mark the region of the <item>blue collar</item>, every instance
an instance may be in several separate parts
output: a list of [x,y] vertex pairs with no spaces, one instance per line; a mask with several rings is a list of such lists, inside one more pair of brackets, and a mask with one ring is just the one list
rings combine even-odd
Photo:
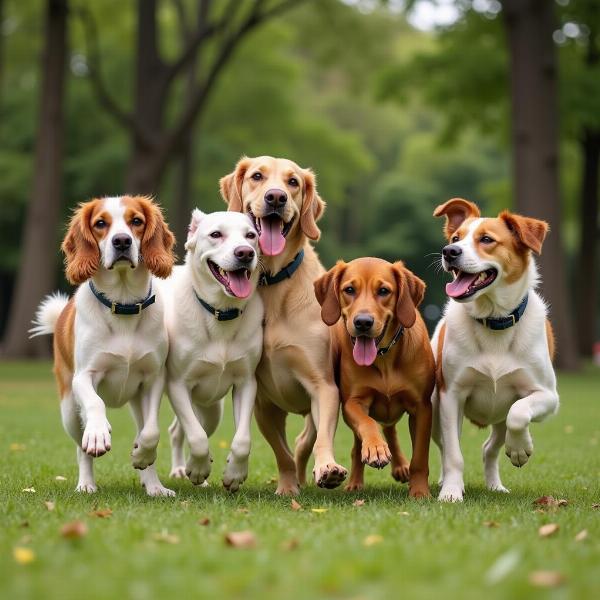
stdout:
[[504,330],[513,327],[522,318],[528,303],[528,295],[526,295],[521,302],[507,317],[476,319],[475,320],[491,330]]
[[302,248],[299,253],[295,257],[292,262],[285,266],[284,268],[274,275],[270,275],[266,273],[262,274],[259,280],[259,286],[267,286],[276,284],[287,278],[291,278],[292,276],[300,266],[302,264],[304,256],[304,251]]
[[89,286],[92,292],[99,302],[111,309],[112,314],[123,315],[138,315],[143,310],[155,302],[155,295],[152,295],[152,284],[150,284],[150,288],[148,294],[145,299],[139,302],[130,304],[124,304],[111,301],[101,292],[96,288],[91,279],[89,282]]
[[239,317],[243,312],[242,310],[236,308],[226,309],[220,310],[215,308],[203,300],[198,295],[194,289],[194,293],[200,304],[209,312],[215,317],[217,321],[228,321],[233,320]]

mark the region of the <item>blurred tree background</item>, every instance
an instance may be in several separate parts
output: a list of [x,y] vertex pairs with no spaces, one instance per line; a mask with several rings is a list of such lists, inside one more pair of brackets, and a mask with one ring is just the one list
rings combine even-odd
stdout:
[[598,255],[598,173],[600,154],[600,0],[389,0],[23,0],[0,0],[0,334],[4,356],[39,356],[49,351],[45,341],[35,345],[26,340],[27,325],[41,296],[56,287],[67,290],[58,246],[70,211],[76,203],[97,196],[136,192],[156,194],[181,241],[193,205],[208,211],[224,209],[218,190],[218,178],[230,171],[241,154],[286,156],[317,171],[320,195],[328,202],[317,251],[326,265],[364,255],[403,260],[429,284],[423,308],[429,326],[433,328],[443,306],[445,277],[436,266],[442,244],[441,223],[431,216],[434,206],[456,195],[475,200],[488,215],[507,207],[549,220],[552,229],[542,261],[545,288],[559,336],[560,365],[573,369],[599,338]]

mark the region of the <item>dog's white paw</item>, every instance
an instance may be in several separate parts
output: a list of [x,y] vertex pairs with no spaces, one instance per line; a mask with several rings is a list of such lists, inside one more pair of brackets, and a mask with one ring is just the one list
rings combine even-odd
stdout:
[[205,457],[190,457],[187,463],[185,471],[187,476],[194,485],[201,485],[210,475],[212,459],[208,453]]
[[510,490],[503,485],[500,481],[489,483],[488,482],[487,486],[490,491],[492,491],[502,493],[506,493],[506,494],[510,493]]
[[173,497],[177,494],[172,490],[165,487],[159,482],[157,483],[149,484],[144,486],[147,494],[152,497]]
[[222,481],[225,488],[231,492],[236,492],[242,483],[247,479],[248,473],[248,459],[236,460],[230,455],[227,462]]
[[438,500],[444,502],[463,502],[463,489],[462,485],[458,484],[444,484],[438,496]]
[[514,466],[521,467],[525,465],[528,461],[533,452],[533,442],[528,430],[517,432],[508,430],[506,436],[506,441],[505,448],[506,454]]
[[79,482],[75,490],[76,492],[86,494],[91,494],[96,493],[98,488],[94,482]]
[[110,425],[106,419],[100,420],[89,420],[86,425],[82,438],[82,450],[91,456],[98,457],[103,455],[111,449],[111,429]]
[[170,478],[179,479],[187,479],[186,468],[185,466],[181,465],[177,466],[174,466],[171,470],[169,476]]
[[132,466],[136,469],[142,470],[153,464],[156,460],[157,456],[157,451],[156,447],[148,448],[150,447],[144,447],[136,442],[131,452]]

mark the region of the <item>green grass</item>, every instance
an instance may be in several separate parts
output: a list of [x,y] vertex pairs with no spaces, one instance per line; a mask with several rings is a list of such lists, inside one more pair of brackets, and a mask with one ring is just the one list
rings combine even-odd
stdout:
[[[367,489],[361,493],[320,490],[311,485],[298,498],[304,510],[292,512],[289,499],[274,496],[275,463],[269,447],[255,430],[249,479],[237,495],[226,494],[219,483],[232,430],[229,414],[211,441],[214,462],[210,488],[195,488],[188,482],[168,482],[178,492],[175,499],[147,499],[128,460],[134,428],[126,408],[109,414],[113,429],[113,450],[95,464],[100,493],[85,497],[72,492],[76,481],[75,448],[60,425],[58,403],[49,364],[0,364],[0,598],[81,598],[92,599],[180,597],[259,598],[436,598],[600,598],[600,510],[591,507],[600,500],[600,371],[560,376],[561,410],[556,418],[532,428],[536,452],[528,465],[519,471],[502,455],[501,465],[504,482],[512,491],[509,497],[484,490],[479,451],[486,432],[465,423],[463,439],[466,467],[467,500],[462,505],[441,505],[435,500],[418,503],[408,500],[406,487],[392,482],[388,471],[366,470]],[[535,570],[558,570],[566,579],[562,586],[549,590],[532,587],[527,578]],[[257,548],[249,550],[230,548],[223,543],[226,532],[250,529],[256,534]],[[167,482],[169,456],[166,428],[171,410],[163,403],[163,432],[157,467]],[[88,535],[78,540],[63,540],[58,531],[63,524],[78,518],[88,524]],[[568,507],[537,513],[532,501],[543,494],[568,499]],[[348,466],[352,436],[341,422],[336,442],[338,460]],[[12,554],[17,546],[33,550],[36,559],[29,564],[17,564]],[[561,525],[552,538],[539,538],[538,527],[551,521]],[[431,449],[431,482],[437,479],[439,464],[437,450]],[[113,516],[105,519],[89,516],[90,510],[112,508]],[[156,539],[163,531],[178,537],[174,545]],[[363,543],[367,535],[381,535],[381,542],[368,546]],[[573,539],[581,529],[588,529],[588,539],[578,543]],[[407,447],[406,422],[400,422],[401,439]],[[291,417],[292,434],[301,427],[300,418]],[[56,509],[49,513],[43,501],[55,501]],[[203,516],[211,519],[208,527],[197,524]],[[484,526],[485,520],[500,523],[495,529]],[[291,539],[298,543],[294,550],[284,548]],[[362,507],[352,506],[357,498],[366,500]],[[67,478],[67,482],[56,482],[57,474]],[[21,491],[32,486],[36,494]],[[326,508],[318,514],[311,508]]]

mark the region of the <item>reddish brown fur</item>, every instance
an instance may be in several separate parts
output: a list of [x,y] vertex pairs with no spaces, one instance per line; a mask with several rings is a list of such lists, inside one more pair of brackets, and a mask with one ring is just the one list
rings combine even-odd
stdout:
[[53,343],[54,353],[54,371],[59,390],[59,394],[61,398],[70,391],[72,378],[74,369],[74,324],[76,311],[75,308],[74,298],[71,298],[59,316],[56,324]]
[[545,327],[546,331],[546,334],[549,351],[551,361],[554,361],[555,355],[555,337],[551,323],[547,318]]

